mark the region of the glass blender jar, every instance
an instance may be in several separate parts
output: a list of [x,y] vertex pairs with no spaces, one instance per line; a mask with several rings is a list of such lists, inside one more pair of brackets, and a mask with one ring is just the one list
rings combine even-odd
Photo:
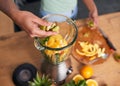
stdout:
[[[44,74],[50,76],[50,78],[52,78],[55,82],[60,83],[65,80],[68,75],[72,72],[72,68],[70,59],[70,55],[72,47],[72,46],[75,42],[77,37],[78,31],[76,25],[75,25],[73,20],[63,15],[57,14],[49,14],[51,15],[44,16],[42,19],[49,22],[53,22],[53,23],[55,22],[59,27],[59,31],[58,35],[51,36],[50,35],[49,40],[52,40],[53,37],[55,40],[55,41],[50,41],[49,44],[53,44],[53,47],[49,46],[43,45],[40,41],[45,38],[41,38],[37,37],[34,39],[34,44],[37,49],[40,50],[44,58],[44,60],[42,64],[41,65],[41,69],[40,69],[42,74]],[[60,41],[61,41],[59,47],[56,45],[56,42]],[[57,39],[58,41],[56,41]]]

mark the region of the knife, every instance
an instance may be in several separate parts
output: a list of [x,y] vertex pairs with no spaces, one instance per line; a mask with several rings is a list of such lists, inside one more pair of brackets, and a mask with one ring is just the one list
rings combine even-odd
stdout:
[[107,36],[102,30],[102,29],[99,28],[99,30],[102,35],[106,41],[109,47],[115,51],[116,51],[116,49],[114,45],[112,43]]

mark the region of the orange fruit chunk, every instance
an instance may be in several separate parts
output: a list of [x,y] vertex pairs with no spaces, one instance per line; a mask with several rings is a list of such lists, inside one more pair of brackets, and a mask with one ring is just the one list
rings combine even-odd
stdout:
[[88,79],[86,82],[87,86],[98,86],[98,85],[97,81],[92,79]]
[[77,81],[84,80],[83,76],[82,76],[79,74],[75,75],[73,78],[73,82],[74,80],[76,84],[77,83],[79,82]]
[[93,68],[91,67],[92,66],[87,65],[83,66],[80,70],[80,74],[86,79],[90,78],[93,74]]

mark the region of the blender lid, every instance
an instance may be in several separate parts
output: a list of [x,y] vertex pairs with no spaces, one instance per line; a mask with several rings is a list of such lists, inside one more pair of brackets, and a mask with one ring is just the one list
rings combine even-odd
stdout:
[[37,70],[32,64],[28,63],[25,63],[20,65],[14,70],[13,74],[13,78],[12,76],[14,84],[17,86],[29,86],[28,81],[32,81],[33,79],[34,78],[35,78]]

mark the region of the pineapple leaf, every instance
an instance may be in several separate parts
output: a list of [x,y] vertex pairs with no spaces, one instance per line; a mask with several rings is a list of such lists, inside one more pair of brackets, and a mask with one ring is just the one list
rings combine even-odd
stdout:
[[36,86],[34,82],[28,81],[30,82],[28,82],[30,86]]
[[50,77],[43,75],[41,78],[37,72],[36,78],[32,79],[34,80],[32,81],[27,82],[29,83],[29,86],[51,86],[52,84],[52,80],[50,79],[48,78]]
[[36,81],[40,83],[40,81],[41,81],[38,73],[37,71],[36,80]]
[[33,80],[35,84],[39,84],[39,82],[35,79],[33,79]]

